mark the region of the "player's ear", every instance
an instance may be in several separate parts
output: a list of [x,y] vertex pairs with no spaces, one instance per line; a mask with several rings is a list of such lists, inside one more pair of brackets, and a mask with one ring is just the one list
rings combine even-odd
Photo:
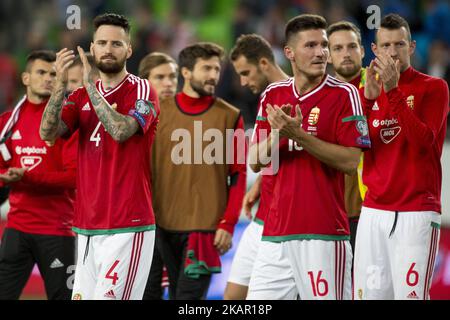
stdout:
[[416,41],[414,40],[412,40],[409,45],[409,55],[411,56],[414,52],[416,48]]
[[90,52],[93,57],[94,57],[94,52],[93,48],[94,44],[95,43],[91,42],[90,47]]
[[260,69],[264,71],[266,71],[269,65],[269,62],[267,58],[263,57],[259,60],[258,64]]
[[363,45],[360,45],[361,55],[362,60],[365,56],[365,50]]
[[29,86],[30,82],[30,73],[28,72],[23,72],[21,75],[22,82],[24,85],[25,86]]
[[378,52],[377,47],[376,43],[371,43],[371,47],[372,51],[376,56],[377,54],[377,50]]
[[331,54],[329,54],[327,59],[327,63],[332,64],[332,61]]
[[131,57],[132,53],[132,48],[131,43],[128,44],[127,53],[127,59],[129,59]]
[[182,67],[181,70],[181,74],[184,79],[186,79],[190,80],[192,72],[192,71],[185,67]]
[[288,47],[290,46],[285,46],[284,49],[284,53],[287,59],[291,61],[294,61],[295,60],[294,56],[294,52],[293,52],[292,48]]

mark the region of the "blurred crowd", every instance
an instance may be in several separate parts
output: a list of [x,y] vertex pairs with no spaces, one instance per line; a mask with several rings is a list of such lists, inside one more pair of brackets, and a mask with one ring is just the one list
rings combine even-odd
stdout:
[[[23,92],[20,83],[20,75],[27,55],[31,50],[44,48],[58,50],[63,47],[74,48],[80,44],[85,50],[89,48],[92,18],[101,13],[108,12],[116,12],[126,15],[132,21],[133,55],[127,64],[128,71],[136,74],[139,62],[148,52],[161,51],[169,54],[175,58],[183,47],[196,41],[214,41],[229,50],[238,36],[245,33],[258,33],[270,41],[276,54],[277,62],[288,71],[287,63],[283,55],[284,25],[288,19],[301,13],[316,13],[324,16],[330,24],[343,19],[354,22],[361,29],[364,46],[366,50],[365,65],[373,57],[370,48],[374,32],[367,27],[367,20],[370,15],[367,11],[368,6],[377,5],[381,10],[381,15],[392,12],[398,13],[410,23],[413,39],[417,41],[417,49],[412,63],[415,68],[428,74],[450,80],[450,2],[446,0],[387,0],[383,1],[367,0],[322,1],[310,0],[168,0],[164,1],[150,0],[131,0],[127,1],[109,0],[71,1],[67,0],[1,0],[0,5],[0,111],[10,110]],[[222,80],[217,94],[242,109],[247,129],[252,127],[256,115],[257,97],[239,85],[238,80],[230,64],[226,62],[222,74]],[[77,5],[81,9],[80,29],[69,30],[66,23],[71,14],[66,12],[70,5]]]

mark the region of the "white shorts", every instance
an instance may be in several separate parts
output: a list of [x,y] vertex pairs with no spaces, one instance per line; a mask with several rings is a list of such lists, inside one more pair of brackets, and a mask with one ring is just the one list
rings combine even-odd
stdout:
[[429,291],[431,283],[435,260],[439,242],[441,216],[435,212],[399,212],[395,223],[396,212],[362,207],[362,212],[360,217],[357,231],[354,267],[354,299],[418,299],[422,300],[429,299]]
[[296,299],[309,300],[315,299],[340,300],[351,300],[351,271],[352,253],[349,241],[300,240],[291,240],[278,243],[265,241],[261,242],[251,277],[247,299],[252,300],[292,300]]
[[249,286],[250,278],[261,240],[263,230],[263,226],[253,221],[251,221],[245,230],[241,238],[233,260],[228,280],[228,282],[235,283],[244,286]]
[[155,237],[155,230],[142,232],[87,236],[78,234],[78,253],[74,284],[72,295],[72,300],[141,300],[144,292],[150,270],[153,252]]

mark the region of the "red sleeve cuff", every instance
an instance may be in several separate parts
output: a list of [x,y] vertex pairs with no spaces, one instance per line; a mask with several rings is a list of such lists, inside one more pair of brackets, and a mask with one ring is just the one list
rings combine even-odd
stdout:
[[364,111],[365,109],[365,113],[366,113],[371,110],[376,101],[376,99],[370,100],[372,99],[367,99],[364,94],[364,87],[362,87],[358,90],[359,92],[359,94]]
[[218,228],[222,229],[228,232],[232,235],[233,235],[235,227],[235,225],[230,223],[226,221],[221,221],[223,222],[219,223]]

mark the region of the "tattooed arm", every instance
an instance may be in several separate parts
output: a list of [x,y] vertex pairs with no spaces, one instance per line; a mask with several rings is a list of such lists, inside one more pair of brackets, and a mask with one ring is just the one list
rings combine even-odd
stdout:
[[130,116],[122,114],[114,110],[100,94],[91,80],[85,86],[94,109],[101,123],[114,140],[118,142],[124,142],[138,131],[139,125],[137,121]]
[[73,52],[74,51],[64,48],[56,54],[57,58],[56,57],[55,67],[57,75],[57,80],[51,96],[46,106],[41,120],[40,131],[39,131],[41,139],[45,141],[49,141],[53,142],[56,138],[67,132],[68,128],[61,120],[61,115],[62,105],[64,98],[64,94],[67,81],[67,69],[73,62],[74,57]]
[[77,48],[83,65],[83,84],[86,89],[89,96],[90,100],[99,119],[108,133],[109,133],[114,140],[118,142],[124,142],[138,131],[139,127],[138,121],[128,115],[124,115],[115,111],[101,95],[96,88],[92,75],[92,69],[85,55],[84,50],[80,47]]

